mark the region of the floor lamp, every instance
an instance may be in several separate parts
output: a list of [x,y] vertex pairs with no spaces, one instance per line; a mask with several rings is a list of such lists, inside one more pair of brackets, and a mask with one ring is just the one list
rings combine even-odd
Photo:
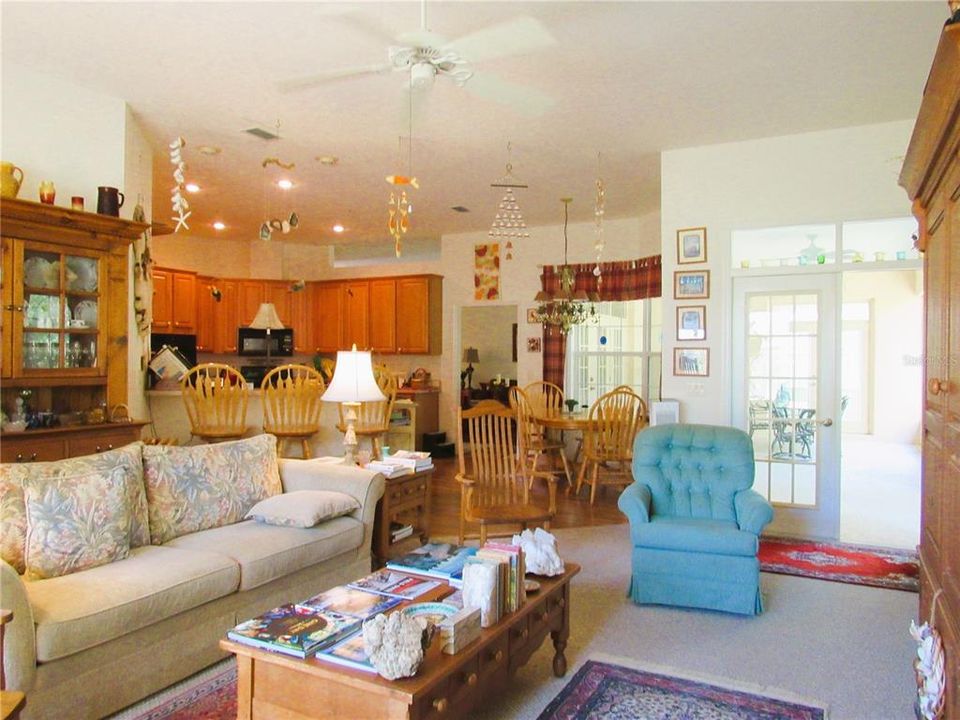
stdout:
[[261,303],[256,314],[249,327],[256,329],[262,329],[266,331],[266,363],[269,367],[272,345],[271,330],[284,328],[273,303]]
[[385,401],[386,397],[380,389],[373,374],[371,353],[367,351],[357,351],[355,344],[351,351],[338,351],[334,375],[322,398],[326,402],[341,402],[345,409],[346,430],[344,436],[345,458],[343,463],[350,466],[356,464],[357,439],[355,431],[355,425],[357,418],[357,410],[363,401]]

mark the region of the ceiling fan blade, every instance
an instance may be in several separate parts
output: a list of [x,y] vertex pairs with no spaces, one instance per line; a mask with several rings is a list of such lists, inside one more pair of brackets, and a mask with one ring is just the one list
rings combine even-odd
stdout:
[[490,26],[457,39],[444,46],[454,50],[470,63],[527,53],[556,45],[557,41],[542,23],[531,17],[524,16]]
[[477,73],[464,85],[465,89],[476,96],[496,102],[512,108],[521,114],[533,117],[541,115],[554,105],[554,100],[545,94],[533,88],[510,82],[490,73]]
[[368,74],[380,74],[392,70],[393,66],[389,63],[379,63],[370,65],[350,67],[327,71],[284,81],[278,82],[276,87],[282,92],[293,92],[332,81]]

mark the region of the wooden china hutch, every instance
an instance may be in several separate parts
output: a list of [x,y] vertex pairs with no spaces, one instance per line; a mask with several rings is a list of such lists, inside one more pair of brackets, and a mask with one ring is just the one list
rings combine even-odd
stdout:
[[960,80],[960,21],[944,28],[924,92],[921,108],[899,180],[910,196],[920,228],[918,246],[924,254],[925,284],[925,396],[923,422],[923,457],[920,548],[921,574],[920,617],[938,630],[944,643],[946,666],[946,697],[942,720],[960,720]]
[[0,434],[0,460],[7,462],[51,460],[97,452],[138,440],[143,422],[110,423],[110,411],[127,403],[128,361],[128,326],[131,303],[128,294],[128,254],[130,245],[149,225],[24,200],[2,199],[0,205],[2,244],[2,274],[0,278],[0,403],[9,417],[17,413],[17,400],[30,391],[25,403],[35,412],[43,411],[43,427]]

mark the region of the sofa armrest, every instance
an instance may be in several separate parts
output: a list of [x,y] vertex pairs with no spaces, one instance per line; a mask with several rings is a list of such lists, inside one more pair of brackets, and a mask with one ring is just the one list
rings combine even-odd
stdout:
[[279,464],[280,474],[284,492],[291,492],[301,490],[324,490],[342,492],[355,498],[362,506],[349,515],[364,523],[364,547],[370,549],[372,545],[373,527],[377,503],[384,494],[385,482],[382,474],[356,467],[305,460],[291,459],[280,459]]
[[[652,496],[649,487],[635,481],[621,493],[618,499],[618,507],[627,517],[630,523],[632,536],[634,527],[644,524],[649,522]],[[632,537],[632,541],[637,542],[637,537]]]
[[771,504],[758,493],[751,489],[738,491],[734,497],[734,502],[738,525],[741,530],[752,533],[759,536],[763,529],[773,518],[773,509]]
[[34,618],[23,580],[7,562],[0,560],[0,607],[13,612],[13,620],[4,627],[3,656],[4,671],[7,688],[12,690],[29,691],[33,685],[36,668],[36,642]]

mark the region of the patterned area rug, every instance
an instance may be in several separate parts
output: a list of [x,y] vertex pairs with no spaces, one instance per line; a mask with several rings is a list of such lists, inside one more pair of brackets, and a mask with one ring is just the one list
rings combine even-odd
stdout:
[[[589,659],[540,715],[538,720],[674,720],[826,720],[826,709],[792,700],[778,699],[770,694],[725,686],[717,681],[707,682],[673,676]],[[771,693],[783,697],[782,693]]]
[[817,578],[825,580],[919,592],[919,571],[916,553],[903,550],[838,543],[823,543],[791,538],[763,536],[760,542],[759,557],[762,571]]
[[236,666],[235,659],[231,657],[222,661],[111,717],[107,720],[233,720],[237,715]]

